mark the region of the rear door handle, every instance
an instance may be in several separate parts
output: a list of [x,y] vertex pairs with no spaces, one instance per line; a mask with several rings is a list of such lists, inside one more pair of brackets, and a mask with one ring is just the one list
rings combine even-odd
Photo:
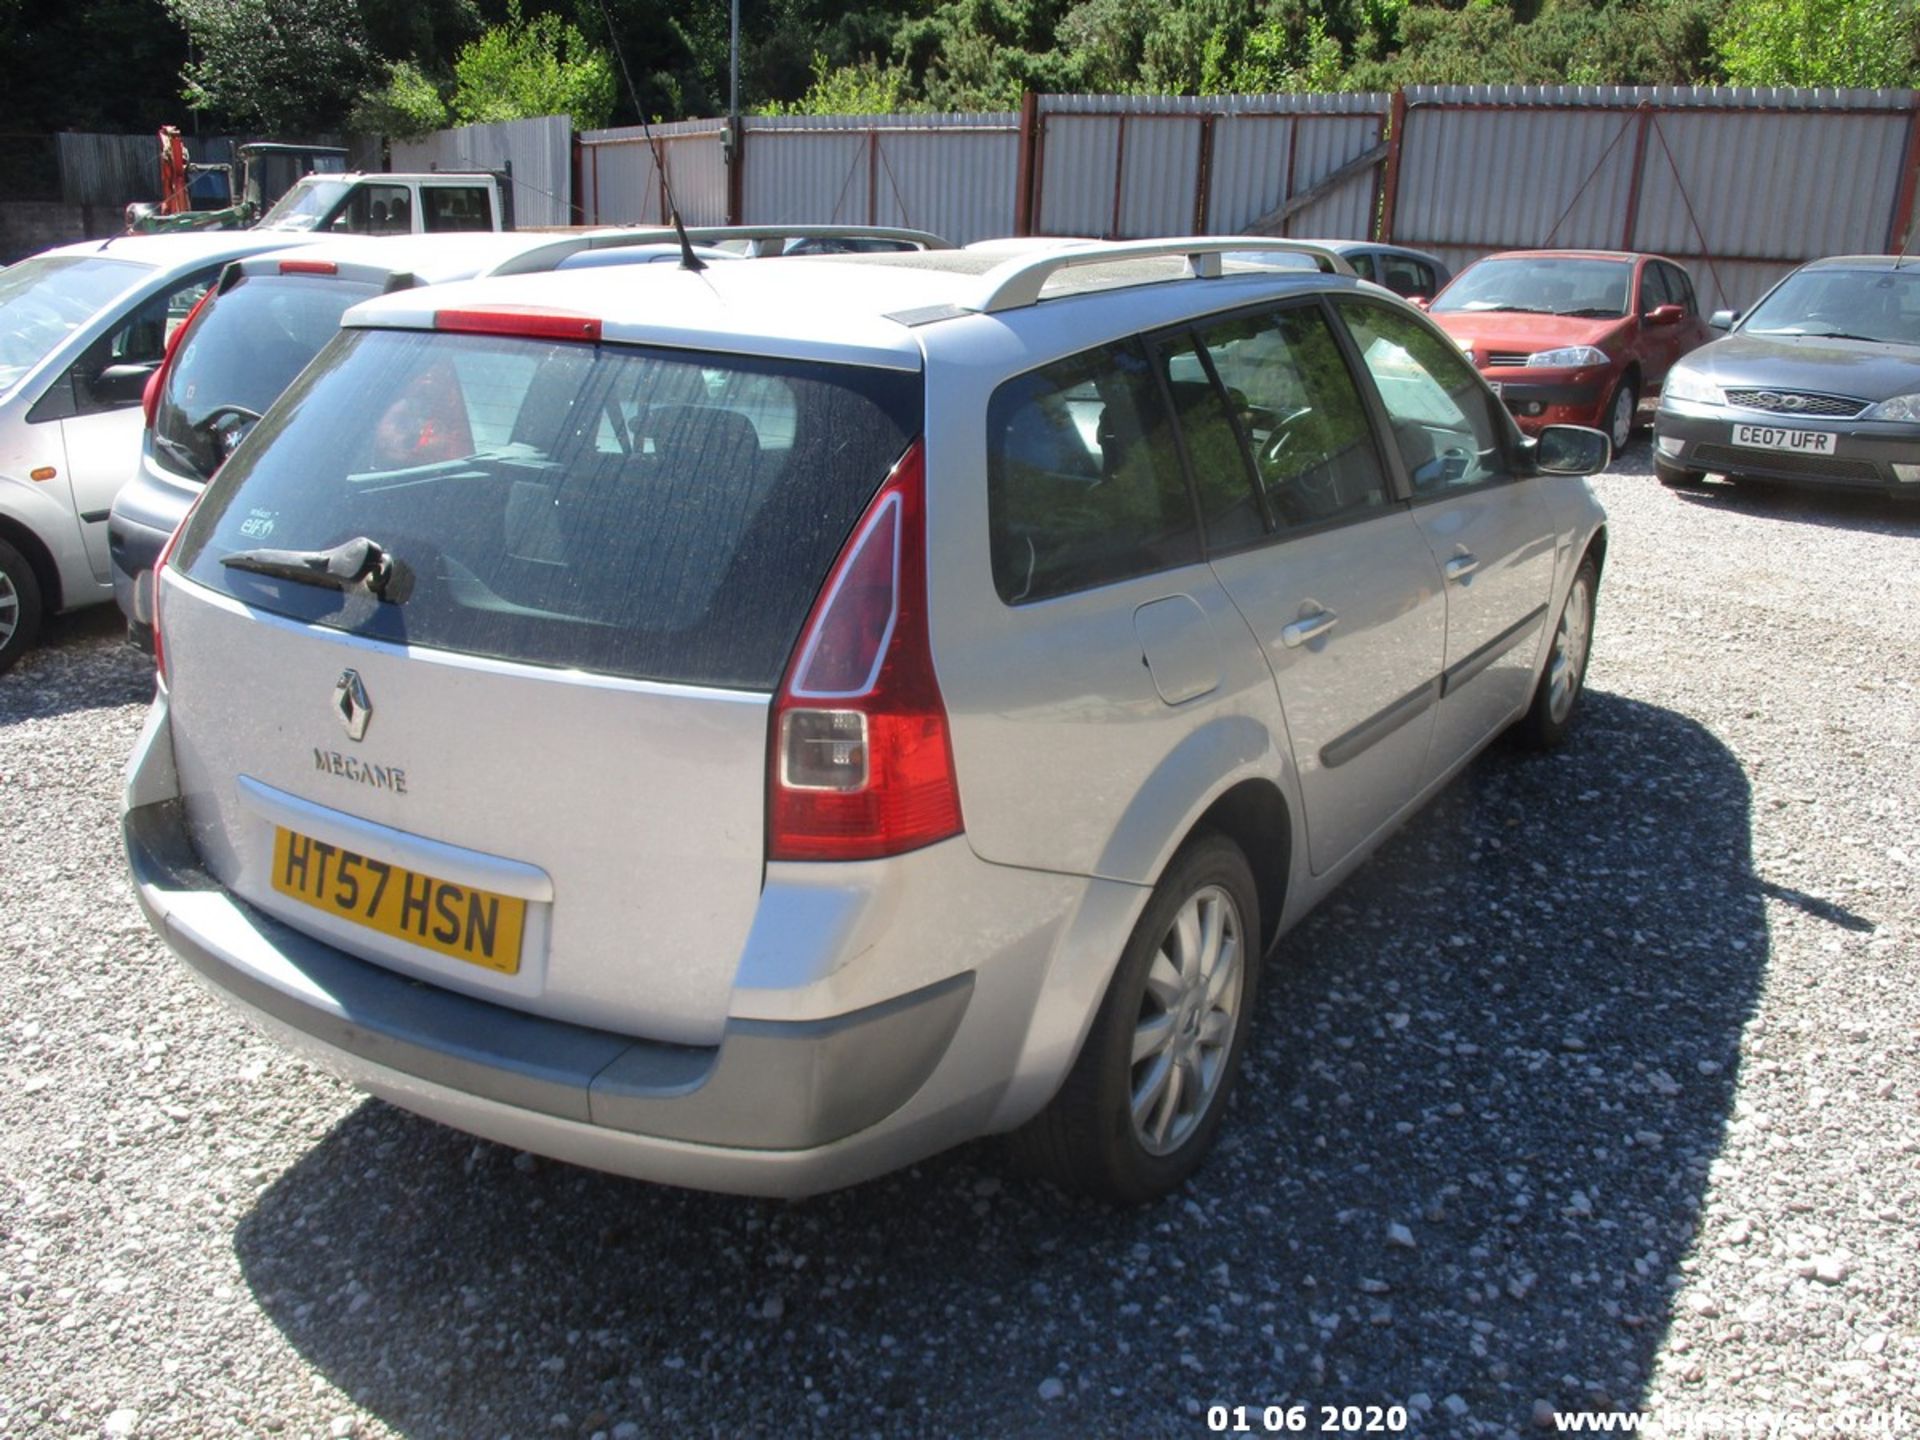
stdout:
[[1480,566],[1479,558],[1469,553],[1462,553],[1445,562],[1443,569],[1446,578],[1451,581],[1463,580],[1476,572]]
[[1334,627],[1338,619],[1336,612],[1322,610],[1284,626],[1281,637],[1283,644],[1289,648],[1296,648],[1324,635]]

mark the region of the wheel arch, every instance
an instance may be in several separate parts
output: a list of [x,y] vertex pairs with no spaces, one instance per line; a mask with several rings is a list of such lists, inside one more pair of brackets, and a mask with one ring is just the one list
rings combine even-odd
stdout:
[[58,567],[51,552],[35,532],[11,516],[0,514],[0,538],[19,552],[32,569],[41,591],[43,613],[52,614],[62,609],[64,604]]
[[1224,835],[1240,848],[1253,872],[1260,906],[1260,937],[1262,954],[1269,950],[1276,939],[1289,890],[1293,849],[1292,812],[1280,787],[1271,780],[1250,778],[1236,784],[1216,798],[1190,828],[1181,845],[1210,830]]

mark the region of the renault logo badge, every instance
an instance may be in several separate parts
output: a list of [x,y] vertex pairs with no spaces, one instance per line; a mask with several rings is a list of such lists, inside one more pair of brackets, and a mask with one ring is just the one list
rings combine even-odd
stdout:
[[361,678],[355,670],[347,669],[342,672],[334,688],[334,706],[351,740],[357,742],[363,739],[372,713],[372,706]]

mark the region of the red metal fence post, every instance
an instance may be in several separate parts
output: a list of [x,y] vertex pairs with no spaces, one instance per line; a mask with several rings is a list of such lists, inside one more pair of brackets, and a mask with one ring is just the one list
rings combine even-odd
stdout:
[[1390,243],[1395,237],[1396,211],[1402,151],[1409,109],[1404,89],[1395,89],[1391,103],[1389,144],[1384,185],[1384,193],[1379,220],[1379,239]]
[[1216,126],[1219,115],[1210,113],[1204,116],[1201,121],[1194,215],[1194,234],[1201,235],[1208,233],[1210,201],[1210,185]]
[[1014,231],[1016,235],[1027,236],[1034,233],[1039,140],[1038,94],[1028,91],[1023,93],[1019,115]]
[[1643,101],[1641,105],[1625,212],[1621,250],[1632,251],[1637,248],[1634,243],[1641,197],[1652,112],[1651,104]]
[[1903,253],[1907,245],[1911,243],[1916,186],[1920,186],[1920,90],[1913,93],[1911,117],[1901,169],[1901,181],[1893,206],[1889,222],[1887,249],[1889,253]]

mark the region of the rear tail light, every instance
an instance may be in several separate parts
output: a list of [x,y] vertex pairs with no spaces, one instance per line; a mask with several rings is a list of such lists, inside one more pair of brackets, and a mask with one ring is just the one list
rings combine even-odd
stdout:
[[810,616],[771,715],[769,793],[769,857],[774,860],[852,860],[902,853],[960,833],[963,827],[948,721],[932,662],[927,615],[924,446],[917,439],[890,474],[846,546]]
[[193,305],[183,320],[166,339],[162,361],[149,377],[143,388],[142,407],[145,427],[151,430],[155,423],[158,402],[174,357],[185,336],[216,291],[215,287],[209,287]]
[[166,543],[147,581],[151,585],[150,608],[155,665],[160,682],[164,687],[168,680],[162,620],[163,574],[170,564],[173,554],[205,493],[204,489],[190,507]]
[[278,272],[283,275],[294,274],[335,275],[339,272],[336,262],[316,260],[281,260],[278,265]]

